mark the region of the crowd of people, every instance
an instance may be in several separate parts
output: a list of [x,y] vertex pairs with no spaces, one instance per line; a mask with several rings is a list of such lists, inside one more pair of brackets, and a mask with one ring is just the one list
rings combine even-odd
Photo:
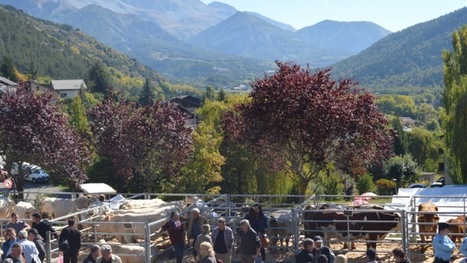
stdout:
[[[50,237],[58,239],[60,254],[60,261],[64,263],[77,263],[81,247],[81,232],[76,228],[74,220],[68,220],[68,226],[61,230],[60,236],[47,220],[43,220],[38,212],[32,215],[32,224],[30,225],[19,219],[16,213],[12,213],[10,222],[5,225],[4,240],[0,254],[3,263],[40,263],[44,262],[46,254],[44,244]],[[122,263],[120,257],[112,254],[112,248],[108,245],[104,245],[100,246],[96,244],[90,247],[90,253],[82,263]]]

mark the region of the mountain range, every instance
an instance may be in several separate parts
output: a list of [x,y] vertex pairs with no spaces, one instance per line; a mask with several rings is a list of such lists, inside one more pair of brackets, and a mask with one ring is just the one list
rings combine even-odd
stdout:
[[442,85],[442,70],[441,49],[451,49],[451,34],[463,24],[467,23],[467,7],[433,20],[413,26],[394,34],[371,22],[341,22],[328,20],[297,30],[291,26],[252,12],[239,12],[231,6],[218,2],[207,5],[198,0],[24,0],[0,0],[0,4],[12,5],[31,15],[59,23],[66,23],[86,33],[149,66],[170,80],[197,86],[212,85],[216,87],[248,84],[251,80],[275,69],[274,60],[291,61],[309,65],[313,68],[332,66],[335,77],[350,77],[364,86],[379,89],[406,86],[431,86]]
[[[275,67],[274,60],[294,61],[314,67],[328,66],[347,57],[357,53],[391,32],[369,22],[340,22],[326,21],[325,26],[318,24],[323,30],[315,29],[311,26],[297,31],[293,27],[252,12],[239,12],[231,6],[217,2],[207,5],[197,0],[23,0],[0,0],[0,4],[12,5],[28,14],[55,22],[68,24],[94,37],[98,40],[126,54],[151,67],[170,80],[200,84],[220,85],[245,84]],[[332,47],[322,46],[326,42],[336,42]],[[337,36],[349,42],[332,41]],[[318,41],[310,41],[314,35],[320,36]],[[348,45],[358,41],[359,45]],[[346,31],[346,27],[354,29]]]

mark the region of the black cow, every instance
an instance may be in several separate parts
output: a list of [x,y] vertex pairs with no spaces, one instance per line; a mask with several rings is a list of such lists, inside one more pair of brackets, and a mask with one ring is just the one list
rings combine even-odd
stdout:
[[[324,240],[328,245],[331,238],[337,238],[342,241],[361,239],[367,239],[367,248],[372,247],[376,249],[378,240],[383,240],[389,232],[399,230],[401,225],[399,213],[381,210],[381,207],[368,207],[368,210],[337,210],[326,207],[311,210],[311,207],[307,207],[307,210],[304,214],[304,220],[305,236],[310,238],[316,235],[322,236]],[[352,249],[356,248],[352,243]]]

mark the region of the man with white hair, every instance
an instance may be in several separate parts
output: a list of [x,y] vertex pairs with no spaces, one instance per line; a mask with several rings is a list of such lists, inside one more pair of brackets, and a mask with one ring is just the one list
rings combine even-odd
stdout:
[[[22,230],[18,232],[18,239],[17,244],[18,244],[22,247],[22,252],[25,258],[27,263],[31,263],[33,258],[37,260],[39,260],[39,256],[38,258],[39,253],[34,242],[27,240],[27,238],[28,234],[26,230]],[[7,254],[10,254],[13,247],[14,246],[12,246]]]
[[194,246],[196,241],[197,236],[201,234],[202,226],[202,225],[207,224],[208,224],[207,218],[201,215],[200,214],[200,210],[197,208],[193,208],[191,211],[191,215],[188,220],[187,232],[187,236],[189,241],[192,240],[191,243],[193,247],[193,255],[196,261],[197,252]]
[[261,245],[259,235],[252,229],[248,220],[243,218],[240,223],[241,228],[240,235],[240,243],[239,252],[241,256],[242,263],[251,263],[255,262],[255,260],[260,254],[260,249]]

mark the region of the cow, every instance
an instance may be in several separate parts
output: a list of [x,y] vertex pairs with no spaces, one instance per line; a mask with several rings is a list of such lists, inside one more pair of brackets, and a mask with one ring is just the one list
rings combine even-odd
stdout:
[[[265,230],[270,240],[270,250],[273,251],[279,245],[283,248],[283,243],[285,239],[285,247],[287,251],[288,249],[289,241],[293,234],[292,220],[292,216],[289,210],[280,210],[270,213],[269,227]],[[280,244],[277,244],[279,240]]]
[[8,198],[1,198],[0,201],[0,218],[10,218],[12,212],[14,211],[15,203],[14,201]]
[[466,224],[467,224],[465,215],[461,215],[456,218],[447,221],[445,222],[449,224],[449,235],[451,239],[454,243],[461,243],[466,232]]
[[436,234],[437,224],[439,220],[438,214],[437,216],[438,208],[434,203],[430,202],[426,202],[418,205],[418,222],[421,241],[422,243],[426,243],[426,236],[431,236],[432,241],[435,234]]
[[91,203],[95,202],[96,198],[85,197],[81,197],[74,199],[57,198],[51,197],[47,197],[42,199],[40,203],[39,208],[43,218],[57,218],[65,216],[76,212],[82,209],[88,208]]
[[343,241],[362,239],[367,240],[367,250],[371,247],[376,248],[378,240],[383,240],[389,232],[398,231],[401,226],[401,217],[399,213],[379,209],[363,210],[351,210],[317,209],[311,210],[309,205],[304,214],[304,226],[306,233],[306,237],[312,237],[316,235],[321,235],[328,245],[331,238],[337,238]]
[[19,203],[15,205],[14,210],[14,211],[18,216],[21,219],[31,219],[32,214],[33,214],[40,211],[31,204],[32,203],[20,201]]

